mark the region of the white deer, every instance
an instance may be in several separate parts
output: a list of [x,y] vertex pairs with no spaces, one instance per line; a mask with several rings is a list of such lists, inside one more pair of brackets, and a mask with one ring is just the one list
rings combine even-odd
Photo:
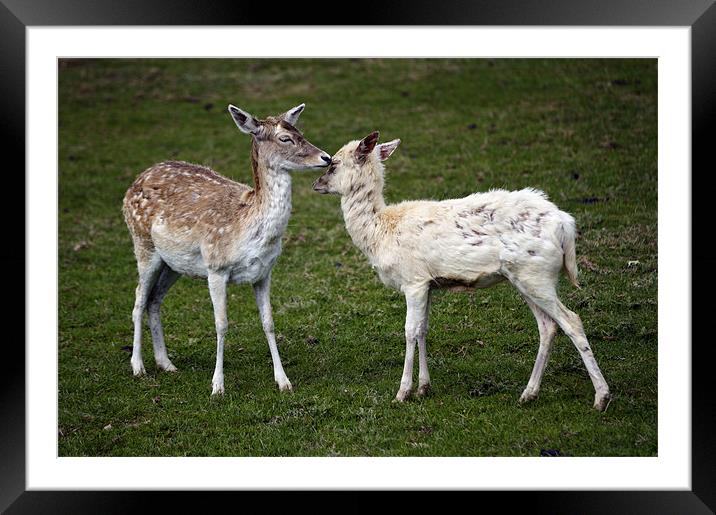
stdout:
[[403,401],[411,394],[415,343],[419,349],[419,383],[417,395],[425,395],[430,389],[426,347],[431,290],[439,288],[460,291],[488,287],[507,279],[518,289],[536,318],[540,336],[540,346],[529,382],[520,398],[522,402],[536,399],[558,325],[570,338],[582,357],[595,389],[594,408],[604,411],[610,399],[609,388],[595,360],[578,315],[567,309],[558,299],[556,287],[562,269],[576,286],[575,227],[574,219],[547,200],[545,193],[532,189],[514,191],[496,190],[444,201],[407,201],[386,207],[383,196],[384,162],[397,147],[400,139],[377,145],[378,131],[361,140],[349,142],[333,156],[331,166],[313,185],[315,192],[339,194],[346,228],[354,243],[367,257],[383,283],[402,292],[406,296],[407,312],[405,327],[406,347],[404,368],[396,400]]
[[139,175],[124,197],[123,213],[133,240],[139,275],[133,312],[134,336],[131,364],[135,376],[145,373],[141,350],[143,313],[147,310],[157,367],[167,371],[176,371],[167,354],[160,318],[160,307],[164,296],[180,275],[207,278],[213,307],[217,337],[216,365],[212,381],[212,394],[224,394],[223,352],[228,322],[226,311],[227,283],[251,283],[273,362],[274,378],[281,391],[293,388],[281,364],[275,337],[270,298],[271,271],[281,251],[281,242],[291,211],[291,170],[301,170],[328,166],[330,156],[307,141],[294,126],[306,105],[302,104],[281,115],[261,120],[230,104],[229,111],[239,130],[252,136],[251,160],[254,182],[254,189],[222,176],[206,167],[184,162],[168,161],[154,165]]

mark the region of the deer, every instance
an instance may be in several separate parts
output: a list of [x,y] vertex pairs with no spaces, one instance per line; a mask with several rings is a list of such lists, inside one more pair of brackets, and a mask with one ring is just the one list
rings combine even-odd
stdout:
[[123,199],[123,215],[132,238],[138,273],[138,282],[132,314],[134,333],[131,366],[135,377],[146,373],[142,357],[142,321],[146,310],[157,368],[171,373],[177,370],[168,357],[160,317],[161,304],[168,291],[181,275],[206,279],[213,307],[217,342],[216,362],[212,382],[212,396],[224,393],[223,354],[228,323],[227,312],[227,287],[229,283],[251,283],[273,364],[274,379],[281,391],[291,391],[292,386],[283,368],[276,343],[270,295],[272,269],[282,250],[282,240],[291,212],[291,172],[328,167],[330,155],[309,142],[295,126],[306,105],[301,104],[279,115],[260,119],[229,103],[228,110],[239,131],[251,136],[251,163],[254,184],[253,188],[225,177],[208,167],[181,161],[163,161],[142,172],[128,189]]
[[400,139],[378,144],[379,132],[375,131],[362,139],[349,142],[334,154],[329,168],[312,185],[317,193],[339,195],[345,226],[353,242],[367,258],[383,284],[402,293],[406,300],[405,340],[406,344],[404,366],[396,401],[404,402],[412,394],[415,345],[419,351],[419,380],[416,396],[421,397],[429,393],[431,386],[426,349],[431,294],[434,290],[471,291],[508,281],[518,290],[536,318],[540,338],[538,354],[529,380],[519,402],[527,402],[536,399],[558,326],[570,338],[581,356],[595,389],[594,409],[605,411],[610,400],[609,388],[597,364],[578,315],[565,307],[556,294],[560,271],[564,271],[571,282],[578,288],[576,257],[576,225],[573,217],[548,200],[544,192],[530,188],[514,191],[496,189],[455,199],[405,201],[387,206],[383,197],[385,162],[400,144]]

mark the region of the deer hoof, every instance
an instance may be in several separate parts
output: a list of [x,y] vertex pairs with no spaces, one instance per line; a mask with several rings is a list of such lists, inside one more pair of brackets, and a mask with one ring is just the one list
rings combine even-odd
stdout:
[[519,403],[524,403],[529,402],[534,400],[538,397],[538,393],[530,389],[525,389],[522,394],[519,400],[521,402]]
[[431,391],[431,387],[430,383],[425,383],[427,384],[420,385],[416,393],[417,397],[424,397],[428,395]]
[[600,412],[605,412],[610,404],[612,398],[610,394],[606,393],[607,394],[596,394],[594,403],[593,408]]
[[157,366],[162,370],[168,372],[177,372],[177,368],[169,361],[170,362],[162,363],[157,363]]
[[409,397],[411,392],[407,389],[400,389],[396,395],[395,400],[395,401],[399,402],[403,402],[407,400]]
[[278,382],[279,388],[280,391],[285,392],[290,392],[293,390],[292,385],[288,379],[286,379],[286,380],[282,382]]
[[143,363],[141,362],[132,362],[133,376],[138,377],[146,374],[146,371]]

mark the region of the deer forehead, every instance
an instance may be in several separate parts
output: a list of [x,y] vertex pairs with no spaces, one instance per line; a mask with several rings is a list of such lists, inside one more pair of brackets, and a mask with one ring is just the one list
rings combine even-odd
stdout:
[[336,152],[334,159],[340,159],[341,161],[345,161],[354,154],[360,142],[359,140],[355,140],[348,143]]
[[276,137],[282,134],[291,134],[297,137],[302,135],[296,128],[285,121],[285,120],[270,116],[260,121],[262,128],[263,137]]
[[276,125],[276,131],[284,132],[298,136],[301,136],[301,134],[296,127],[281,119]]

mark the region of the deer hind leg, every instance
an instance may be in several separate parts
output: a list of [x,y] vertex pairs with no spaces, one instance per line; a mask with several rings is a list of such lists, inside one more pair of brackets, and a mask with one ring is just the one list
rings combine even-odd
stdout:
[[609,388],[594,357],[593,353],[586,337],[580,317],[575,313],[569,310],[556,298],[550,313],[571,340],[580,354],[589,374],[595,389],[594,408],[600,411],[605,411],[611,398]]
[[135,247],[137,257],[139,277],[137,286],[135,292],[135,302],[132,314],[134,329],[134,333],[133,348],[131,360],[132,369],[135,376],[139,376],[146,373],[143,362],[141,346],[142,344],[142,329],[143,315],[146,309],[149,295],[155,284],[162,266],[163,262],[156,251],[142,250],[141,248],[138,252]]
[[180,275],[165,264],[163,264],[156,282],[150,293],[147,308],[149,325],[151,332],[154,350],[155,362],[159,368],[166,371],[173,372],[177,370],[170,360],[167,353],[163,332],[161,320],[161,305],[164,298],[168,291],[176,281]]
[[520,402],[525,402],[533,400],[538,396],[544,372],[549,359],[553,343],[557,330],[557,324],[551,317],[533,302],[529,298],[525,297],[526,302],[530,308],[537,322],[540,338],[539,348],[535,363],[527,386],[520,397]]
[[556,268],[553,276],[547,271],[543,273],[535,273],[535,270],[524,270],[522,274],[516,273],[507,276],[523,295],[535,304],[557,323],[574,344],[580,354],[595,389],[594,408],[602,412],[607,408],[610,398],[609,388],[598,366],[584,331],[580,317],[575,313],[567,309],[560,301],[556,292],[557,277],[558,269]]

